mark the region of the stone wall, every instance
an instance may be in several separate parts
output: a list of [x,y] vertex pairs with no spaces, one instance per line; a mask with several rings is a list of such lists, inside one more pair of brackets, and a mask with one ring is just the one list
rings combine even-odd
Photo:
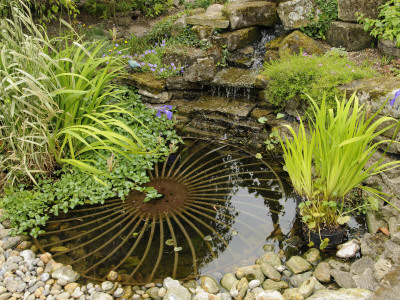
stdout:
[[376,42],[375,38],[371,36],[368,32],[365,32],[362,24],[358,24],[356,14],[361,12],[365,17],[372,18],[376,18],[378,14],[378,7],[388,0],[338,0],[338,20],[332,23],[327,33],[327,41],[331,46],[344,48],[348,51],[357,51],[369,47]]

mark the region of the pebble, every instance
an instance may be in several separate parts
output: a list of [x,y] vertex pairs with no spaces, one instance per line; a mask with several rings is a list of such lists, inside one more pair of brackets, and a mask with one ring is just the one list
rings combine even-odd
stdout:
[[124,293],[124,292],[123,288],[117,288],[114,293],[113,296],[117,298],[121,297]]
[[163,287],[161,287],[158,292],[158,296],[160,297],[164,297],[167,292],[167,290]]
[[58,295],[57,294],[56,300],[65,300],[70,298],[70,293],[66,292],[64,292],[62,293]]
[[13,294],[9,292],[7,293],[1,294],[0,296],[0,300],[5,300],[9,299],[12,295]]
[[78,290],[76,291],[74,291],[71,295],[71,297],[77,299],[81,297],[82,295],[83,297],[83,292]]
[[106,281],[102,283],[101,286],[101,290],[105,291],[109,291],[113,289],[114,285],[113,283],[109,281]]
[[340,258],[346,258],[344,259],[353,258],[360,249],[360,242],[357,240],[354,239],[350,241],[338,246],[338,249],[340,246],[340,249],[336,252],[336,256]]
[[132,296],[132,300],[138,300],[142,297],[138,294],[135,294]]
[[256,288],[256,287],[260,286],[261,282],[258,280],[251,280],[249,283],[249,288],[252,289]]
[[10,280],[12,281],[9,281],[6,285],[7,290],[12,293],[16,292],[18,287],[18,281]]
[[49,280],[50,276],[50,274],[48,273],[43,273],[42,275],[41,273],[40,279],[41,281],[45,281]]

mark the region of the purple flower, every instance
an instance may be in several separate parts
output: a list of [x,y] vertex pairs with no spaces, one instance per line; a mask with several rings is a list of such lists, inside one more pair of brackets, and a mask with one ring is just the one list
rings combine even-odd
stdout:
[[174,63],[172,61],[171,66],[174,66]]
[[149,69],[153,72],[156,70],[153,68]]
[[102,55],[103,59],[106,55],[104,54]]
[[396,98],[400,96],[400,90],[398,90],[395,94],[393,98],[390,102],[390,105],[393,106],[394,106],[396,99]]
[[157,112],[156,117],[161,117],[162,114],[165,114],[167,117],[167,119],[171,120],[173,115],[172,111],[172,106],[170,105],[165,105],[161,107],[159,107]]
[[173,115],[173,113],[171,111],[167,110],[166,109],[165,113],[167,117],[167,119],[171,120]]
[[152,65],[157,68],[157,64]]
[[155,46],[159,45],[157,44],[159,43],[155,43]]
[[303,56],[308,56],[307,52],[303,52]]
[[116,52],[119,54],[122,54],[122,52],[120,51]]
[[116,47],[120,46],[116,43],[115,46]]

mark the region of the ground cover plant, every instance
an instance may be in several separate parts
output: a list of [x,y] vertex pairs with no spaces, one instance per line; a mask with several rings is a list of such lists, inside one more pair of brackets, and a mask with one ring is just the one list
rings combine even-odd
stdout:
[[[148,180],[145,170],[174,150],[180,140],[173,129],[172,107],[162,107],[158,113],[141,104],[136,93],[114,84],[114,80],[123,74],[124,62],[120,58],[103,56],[107,44],[101,42],[92,44],[80,43],[80,36],[75,34],[49,39],[40,26],[34,24],[28,8],[21,2],[14,0],[9,19],[0,20],[0,45],[0,154],[1,206],[5,211],[2,218],[9,218],[17,233],[30,233],[35,236],[51,213],[57,214],[61,210],[66,211],[79,204],[103,202],[107,198],[114,196],[124,197],[131,189]],[[149,196],[158,197],[156,192],[148,190]]]
[[377,76],[377,72],[368,66],[357,66],[349,61],[346,56],[337,51],[329,51],[325,55],[319,56],[310,55],[305,52],[284,57],[277,60],[266,63],[262,72],[265,75],[270,79],[269,87],[266,93],[266,100],[282,109],[289,100],[293,100],[298,101],[303,108],[307,109],[308,98],[306,93],[318,103],[321,99],[320,95],[325,93],[328,107],[335,107],[335,95],[339,94],[337,87],[353,80]]
[[[393,142],[386,140],[375,142],[375,138],[391,129],[396,127],[394,138],[399,130],[399,121],[387,116],[377,117],[383,106],[374,114],[370,116],[364,106],[359,104],[357,97],[353,94],[348,100],[345,96],[341,101],[337,100],[335,109],[328,107],[323,96],[320,106],[310,97],[313,116],[308,118],[310,122],[307,130],[302,118],[297,133],[291,125],[284,125],[290,130],[290,138],[286,136],[280,139],[284,154],[285,165],[296,192],[304,201],[299,206],[302,219],[309,229],[318,233],[322,230],[337,228],[350,220],[349,213],[354,211],[354,207],[346,211],[345,206],[349,193],[356,187],[363,189],[375,196],[368,198],[362,208],[368,206],[374,209],[378,209],[378,198],[383,199],[380,192],[373,188],[361,185],[365,180],[372,176],[391,169],[400,166],[400,161],[383,163],[383,155],[375,162],[368,165],[372,157],[384,143]],[[327,246],[329,240],[321,243],[322,248]]]

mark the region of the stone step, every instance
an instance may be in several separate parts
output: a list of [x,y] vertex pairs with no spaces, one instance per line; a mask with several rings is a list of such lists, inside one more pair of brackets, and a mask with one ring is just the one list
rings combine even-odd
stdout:
[[238,98],[234,99],[223,97],[204,95],[200,95],[198,98],[192,101],[176,100],[170,101],[170,104],[177,107],[181,115],[191,115],[195,113],[205,114],[216,113],[220,115],[228,116],[236,120],[245,118],[250,114],[251,110],[255,107],[255,103],[251,101],[244,99]]
[[254,88],[254,84],[256,80],[256,78],[259,74],[258,70],[238,68],[224,68],[215,75],[212,84],[218,86],[230,87],[241,88]]

